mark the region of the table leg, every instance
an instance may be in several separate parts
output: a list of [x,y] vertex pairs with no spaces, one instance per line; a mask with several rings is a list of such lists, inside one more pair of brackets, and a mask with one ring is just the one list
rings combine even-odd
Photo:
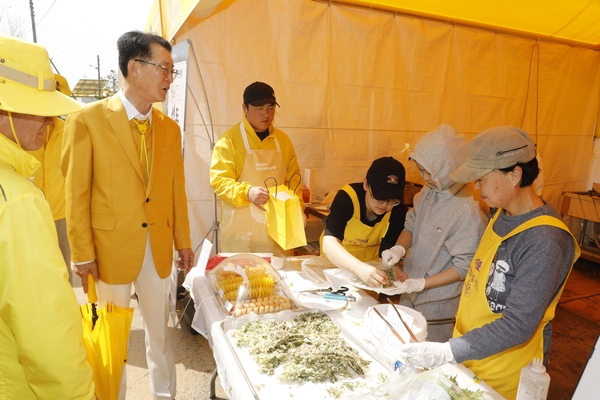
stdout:
[[216,399],[216,395],[215,384],[216,379],[218,375],[218,370],[216,367],[212,374],[210,380],[210,399],[212,400]]

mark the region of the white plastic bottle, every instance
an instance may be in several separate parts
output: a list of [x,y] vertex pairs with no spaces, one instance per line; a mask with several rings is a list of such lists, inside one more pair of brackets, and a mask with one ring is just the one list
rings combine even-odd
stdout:
[[521,371],[517,395],[516,400],[546,400],[550,382],[550,377],[546,371],[541,359],[535,359],[530,363],[521,370]]

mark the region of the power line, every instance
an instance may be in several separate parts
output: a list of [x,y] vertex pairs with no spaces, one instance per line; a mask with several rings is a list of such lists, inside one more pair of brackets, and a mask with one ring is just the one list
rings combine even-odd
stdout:
[[54,0],[54,2],[52,4],[43,16],[38,20],[37,24],[40,24],[46,16],[51,10],[56,3],[57,0]]

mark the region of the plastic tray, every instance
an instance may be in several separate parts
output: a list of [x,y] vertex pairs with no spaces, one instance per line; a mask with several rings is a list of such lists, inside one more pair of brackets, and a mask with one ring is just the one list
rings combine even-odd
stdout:
[[288,310],[297,311],[302,309],[296,302],[294,297],[280,275],[265,259],[253,254],[237,254],[223,260],[211,270],[206,272],[208,283],[226,318],[233,318],[248,314],[265,314]]
[[[282,311],[276,314],[264,316],[246,315],[237,319],[224,320],[221,324],[221,328],[241,370],[256,399],[305,399],[309,398],[316,399],[336,399],[331,393],[337,390],[343,393],[342,398],[368,392],[381,383],[381,377],[389,378],[393,372],[376,359],[374,355],[357,341],[338,324],[332,319],[340,329],[340,340],[345,340],[347,344],[356,349],[362,358],[371,362],[364,378],[360,377],[346,378],[340,377],[336,383],[326,382],[281,382],[278,378],[279,369],[275,369],[275,374],[270,376],[260,372],[258,366],[247,348],[241,348],[236,345],[235,341],[230,332],[242,326],[247,322],[262,318],[269,318],[279,322],[288,321],[303,313],[300,312]],[[357,386],[353,389],[343,389],[344,386]]]

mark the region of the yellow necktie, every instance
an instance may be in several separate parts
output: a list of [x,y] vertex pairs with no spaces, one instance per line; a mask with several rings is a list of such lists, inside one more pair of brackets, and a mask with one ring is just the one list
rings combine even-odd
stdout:
[[[151,176],[150,175],[150,169],[148,156],[146,143],[146,139],[145,135],[148,131],[148,127],[147,122],[149,122],[149,118],[140,122],[135,118],[133,119],[138,129],[141,134],[140,147],[140,163],[146,166],[147,177]],[[143,162],[145,157],[145,163]]]

